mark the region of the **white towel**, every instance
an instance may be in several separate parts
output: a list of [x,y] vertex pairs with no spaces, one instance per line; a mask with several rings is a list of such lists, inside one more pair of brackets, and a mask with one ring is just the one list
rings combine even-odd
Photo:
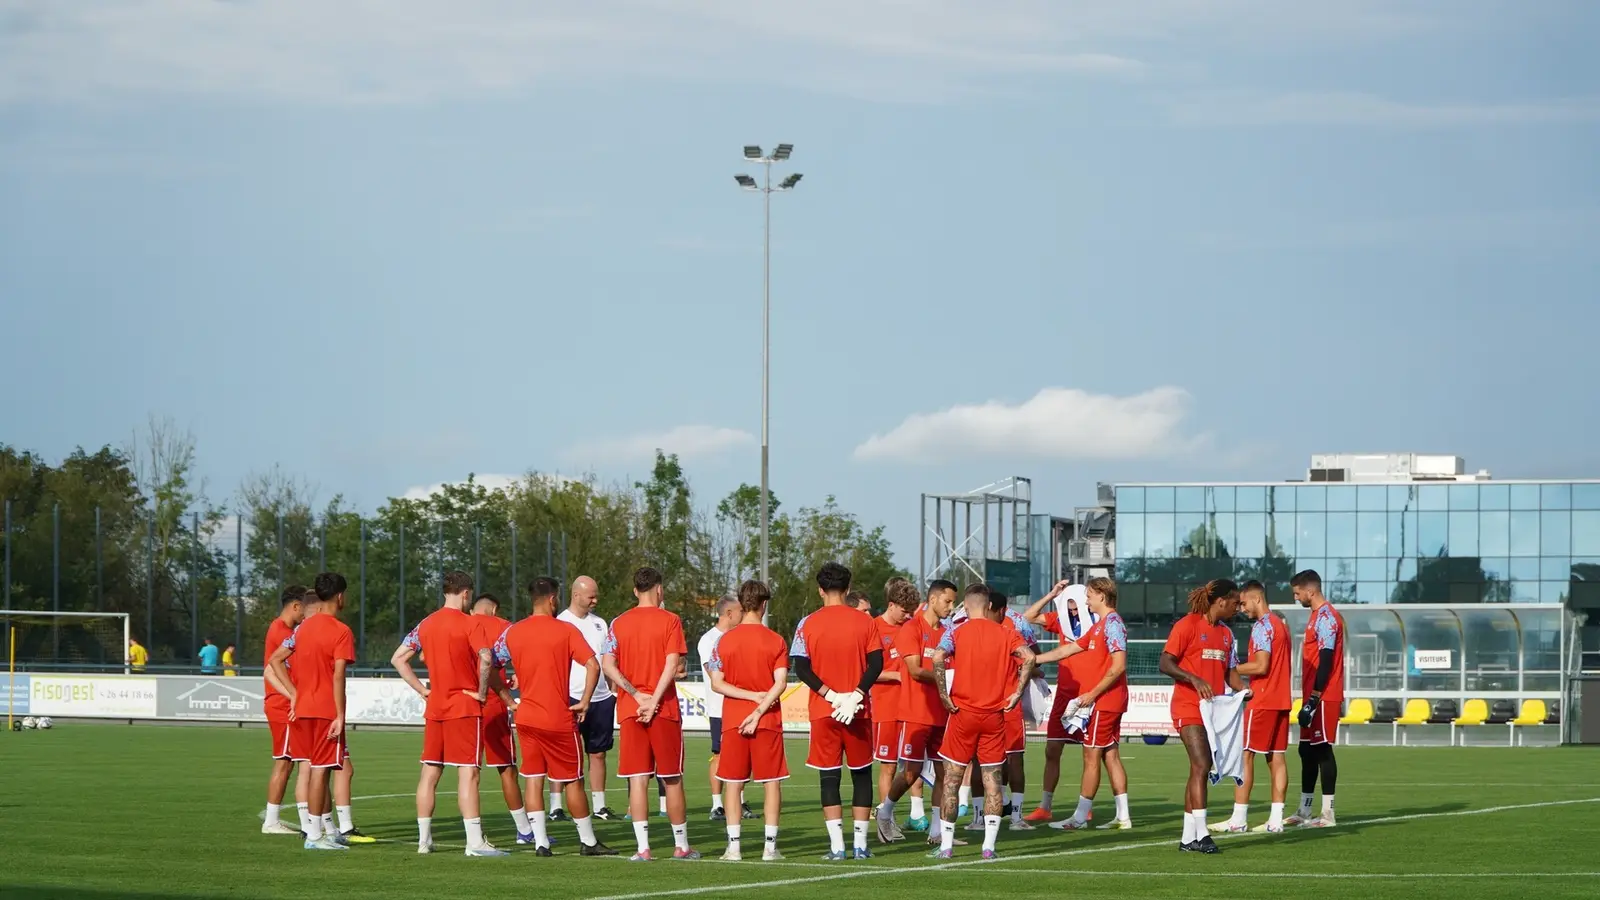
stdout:
[[1248,689],[1240,693],[1216,696],[1211,700],[1202,700],[1200,704],[1201,714],[1212,754],[1211,784],[1215,784],[1225,777],[1232,777],[1238,785],[1243,783],[1243,741],[1245,701],[1251,694]]
[[1066,733],[1083,732],[1094,710],[1094,704],[1090,703],[1079,708],[1071,716],[1063,715],[1063,723]]
[[[1064,641],[1075,641],[1087,633],[1098,620],[1089,610],[1087,599],[1087,588],[1083,585],[1074,585],[1067,586],[1058,600],[1057,609],[1062,629]],[[1077,617],[1075,622],[1069,612]]]
[[1044,724],[1052,707],[1053,689],[1043,677],[1035,676],[1026,685],[1021,703],[1025,720],[1040,725]]

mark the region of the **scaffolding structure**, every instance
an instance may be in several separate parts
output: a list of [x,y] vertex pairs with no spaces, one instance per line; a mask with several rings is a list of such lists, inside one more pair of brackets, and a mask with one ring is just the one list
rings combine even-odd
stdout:
[[1019,476],[1011,476],[976,489],[959,494],[921,494],[918,579],[922,590],[935,578],[946,578],[958,582],[983,581],[1013,597],[1027,595],[1030,553],[1031,479]]

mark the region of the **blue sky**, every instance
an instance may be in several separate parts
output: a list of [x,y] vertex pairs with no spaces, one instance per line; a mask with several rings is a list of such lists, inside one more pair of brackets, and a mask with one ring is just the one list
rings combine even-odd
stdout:
[[193,429],[211,495],[225,500],[246,475],[278,465],[360,505],[471,473],[594,472],[607,481],[641,476],[655,445],[681,454],[706,503],[759,474],[760,199],[735,189],[743,144],[793,141],[801,187],[773,204],[773,487],[790,507],[836,494],[845,507],[888,527],[905,564],[914,563],[919,492],[959,492],[1014,473],[1034,478],[1037,511],[1069,512],[1101,480],[1296,477],[1312,452],[1400,450],[1456,453],[1500,476],[1600,476],[1593,397],[1600,256],[1600,5],[1582,2],[1274,2],[1270,0],[810,0],[806,4],[715,0],[270,2],[0,2],[0,321],[10,376],[0,398],[0,440],[52,454],[122,440],[154,412]]

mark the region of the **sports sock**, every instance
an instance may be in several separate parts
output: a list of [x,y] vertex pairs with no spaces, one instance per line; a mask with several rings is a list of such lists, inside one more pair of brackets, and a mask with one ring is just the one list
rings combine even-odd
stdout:
[[1230,824],[1240,826],[1246,825],[1248,821],[1248,803],[1239,803],[1235,802],[1233,806],[1232,816],[1230,820]]
[[1202,808],[1194,810],[1189,814],[1194,822],[1194,830],[1195,840],[1198,840],[1208,835],[1207,816],[1207,810]]
[[778,832],[779,826],[768,825],[764,827],[764,834],[765,848],[767,851],[776,852]]
[[324,833],[322,817],[318,816],[310,816],[307,821],[306,836],[306,841],[316,841],[322,838]]
[[320,816],[323,833],[331,836],[339,833],[336,829],[334,822],[332,813],[326,813]]
[[926,814],[924,802],[923,798],[914,796],[911,800],[911,818],[916,819],[924,818]]
[[266,809],[266,815],[265,824],[270,825],[281,824],[281,804],[272,804],[268,803]]
[[844,853],[844,846],[842,824],[842,819],[827,819],[825,824],[830,844],[830,852],[837,853]]
[[1072,817],[1075,822],[1082,823],[1087,823],[1089,816],[1092,810],[1093,799],[1080,795],[1078,801],[1075,811]]
[[[550,847],[547,825],[547,814],[542,810],[524,814],[529,821],[530,829],[535,839],[536,846]],[[526,832],[519,832],[526,835]]]
[[304,802],[300,802],[296,804],[297,812],[300,822],[300,831],[309,833],[309,822],[310,816],[308,810],[308,804]]
[[588,846],[595,844],[597,839],[594,832],[592,816],[584,816],[573,820],[579,835],[580,841],[583,845]]
[[1042,791],[1039,807],[1048,810],[1053,809],[1053,791]]
[[1011,817],[1014,822],[1020,822],[1023,816],[1024,792],[1011,792]]
[[[518,836],[521,836],[530,833],[530,814],[524,809],[512,809],[510,813],[514,821]],[[545,813],[538,813],[542,820]]]
[[940,847],[942,851],[948,852],[953,850],[954,840],[954,832],[955,828],[954,823],[949,822],[945,822],[940,832]]
[[1126,793],[1114,795],[1115,806],[1116,810],[1116,819],[1119,821],[1129,821],[1130,817],[1129,812],[1129,802],[1128,795]]
[[726,826],[729,846],[734,847],[740,843],[742,826],[738,824],[731,824]]
[[1314,799],[1314,794],[1303,792],[1301,795],[1300,804],[1297,811],[1297,815],[1303,818],[1311,817]]
[[1001,816],[985,815],[984,820],[984,833],[983,850],[994,851],[1001,820]]
[[1329,793],[1322,795],[1322,816],[1325,818],[1330,818],[1334,816],[1334,794]]
[[1183,830],[1182,843],[1187,844],[1191,843],[1196,839],[1194,835],[1194,820],[1191,812],[1185,811],[1183,818]]
[[339,806],[335,808],[340,833],[346,833],[354,830],[352,807],[348,806]]
[[686,851],[690,849],[687,832],[687,822],[676,824],[671,826],[675,849],[682,851]]
[[723,800],[721,794],[712,794],[711,809],[713,812],[723,808]]
[[485,842],[483,834],[481,818],[463,818],[464,829],[466,834],[468,848],[474,848],[483,846]]
[[605,793],[601,791],[592,792],[591,801],[593,810],[598,810],[606,808]]
[[1284,808],[1285,804],[1281,803],[1272,803],[1268,824],[1282,826]]
[[864,820],[853,820],[853,848],[864,851],[867,847],[867,822]]
[[939,810],[936,806],[931,813],[929,834],[935,838],[943,834],[943,821]]
[[427,818],[420,817],[416,819],[419,831],[419,846],[424,845],[432,844],[431,817]]
[[661,815],[665,816],[667,813],[667,802],[664,794],[659,797],[658,809]]
[[967,807],[971,805],[972,791],[970,785],[962,785],[958,790],[958,804],[962,807]]
[[891,800],[886,799],[878,805],[877,814],[877,820],[886,822],[894,820],[894,806]]
[[650,851],[648,828],[648,822],[640,821],[632,823],[636,838],[637,848],[640,853],[646,853]]
[[551,813],[559,812],[563,809],[564,795],[563,791],[558,790],[550,792],[550,797],[547,809]]

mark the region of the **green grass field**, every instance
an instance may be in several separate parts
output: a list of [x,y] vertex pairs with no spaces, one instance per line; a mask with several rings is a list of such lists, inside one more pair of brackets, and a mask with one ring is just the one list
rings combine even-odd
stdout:
[[[513,890],[565,898],[639,898],[681,895],[860,898],[1086,893],[1151,897],[1258,897],[1318,894],[1335,897],[1392,898],[1523,896],[1530,898],[1600,897],[1600,866],[1593,854],[1600,832],[1600,753],[1592,749],[1340,749],[1339,829],[1223,839],[1224,854],[1208,857],[1176,852],[1184,761],[1178,748],[1125,745],[1135,832],[1067,834],[1050,830],[1000,834],[1000,861],[981,863],[976,845],[959,849],[955,864],[926,861],[921,840],[880,848],[871,862],[822,864],[826,841],[817,807],[816,774],[803,768],[804,744],[793,740],[782,843],[787,862],[627,864],[623,859],[578,859],[572,825],[553,826],[558,857],[540,860],[524,850],[507,859],[468,859],[459,854],[463,835],[452,796],[441,796],[435,829],[442,853],[417,856],[412,799],[420,734],[356,732],[350,738],[357,765],[355,815],[359,828],[387,841],[338,854],[305,852],[297,839],[258,834],[265,776],[265,732],[257,730],[68,724],[46,732],[5,733],[0,742],[0,896],[88,900],[316,897],[362,898],[508,896]],[[722,825],[708,821],[704,765],[690,765],[691,840],[708,858],[721,854]],[[484,820],[492,841],[510,848],[514,831],[495,784],[483,792]],[[598,823],[601,839],[626,852],[634,845],[628,822]],[[1037,798],[1043,746],[1029,747],[1030,806]],[[1231,810],[1231,790],[1212,790],[1212,821]],[[672,843],[664,819],[651,819],[657,856]],[[760,822],[746,823],[746,847],[759,857]],[[1253,804],[1252,825],[1265,817],[1264,785]],[[613,779],[607,800],[623,809],[624,791]],[[694,740],[690,759],[705,760],[708,742]],[[1298,763],[1291,758],[1291,807],[1297,796]],[[1110,810],[1103,787],[1099,816]]]

